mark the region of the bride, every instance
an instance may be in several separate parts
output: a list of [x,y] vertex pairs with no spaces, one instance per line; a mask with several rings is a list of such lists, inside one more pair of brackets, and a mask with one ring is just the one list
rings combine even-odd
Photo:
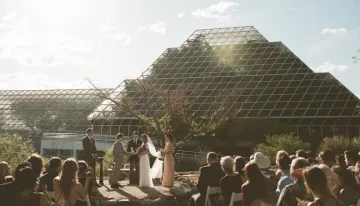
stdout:
[[141,138],[143,143],[142,144],[138,151],[138,154],[140,158],[139,165],[139,176],[140,174],[139,181],[139,186],[142,187],[150,187],[150,188],[154,187],[152,179],[152,175],[151,173],[150,166],[149,153],[154,156],[156,155],[156,149],[148,135],[142,133]]

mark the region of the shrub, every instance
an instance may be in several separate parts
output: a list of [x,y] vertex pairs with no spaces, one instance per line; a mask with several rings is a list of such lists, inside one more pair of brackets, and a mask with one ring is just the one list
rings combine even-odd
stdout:
[[326,149],[329,149],[338,154],[342,153],[347,150],[354,150],[359,151],[360,149],[360,138],[348,138],[341,136],[335,136],[330,138],[328,137],[324,138],[321,143],[319,149],[319,151],[322,151]]
[[276,154],[279,150],[284,150],[290,154],[295,154],[296,151],[300,149],[307,150],[311,149],[310,148],[310,143],[304,142],[297,136],[296,136],[292,133],[288,134],[286,134],[267,136],[266,137],[265,143],[263,143],[259,144],[255,147],[254,152],[261,152],[265,154],[267,156],[273,161],[275,160]]
[[180,159],[176,159],[175,164],[175,171],[177,172],[181,172],[198,171],[200,167],[200,166],[197,160],[195,159],[187,158],[184,158]]
[[20,137],[19,135],[13,134],[3,133],[5,134],[0,134],[0,161],[6,161],[11,167],[13,171],[17,166],[19,164],[27,161],[27,160],[35,151],[33,144],[31,140]]

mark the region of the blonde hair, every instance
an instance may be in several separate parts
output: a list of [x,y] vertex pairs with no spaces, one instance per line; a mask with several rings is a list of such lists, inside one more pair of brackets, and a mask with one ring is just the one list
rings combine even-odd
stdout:
[[234,162],[233,158],[229,157],[231,156],[225,156],[227,157],[222,157],[220,161],[220,163],[225,172],[229,174],[234,172]]

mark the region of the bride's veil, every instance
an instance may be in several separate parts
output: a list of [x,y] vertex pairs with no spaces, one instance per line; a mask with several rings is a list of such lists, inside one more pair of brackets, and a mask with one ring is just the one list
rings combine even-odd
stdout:
[[150,137],[147,135],[148,144],[149,152],[152,156],[157,157],[157,154],[156,149]]
[[[163,165],[163,161],[162,161],[157,158],[154,163],[150,171],[152,179],[153,178],[161,178],[162,176]],[[147,136],[149,152],[152,156],[157,157],[159,157],[161,155],[160,151],[157,152],[155,147],[150,137],[148,136]]]

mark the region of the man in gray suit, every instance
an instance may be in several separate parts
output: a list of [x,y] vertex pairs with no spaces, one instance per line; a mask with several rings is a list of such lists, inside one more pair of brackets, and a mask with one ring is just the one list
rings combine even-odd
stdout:
[[118,182],[120,175],[120,171],[122,167],[123,160],[123,156],[125,152],[123,146],[121,142],[124,135],[122,133],[118,133],[120,134],[117,134],[117,141],[114,143],[113,148],[113,152],[112,152],[114,160],[115,165],[111,184],[111,188],[115,188],[122,187]]

